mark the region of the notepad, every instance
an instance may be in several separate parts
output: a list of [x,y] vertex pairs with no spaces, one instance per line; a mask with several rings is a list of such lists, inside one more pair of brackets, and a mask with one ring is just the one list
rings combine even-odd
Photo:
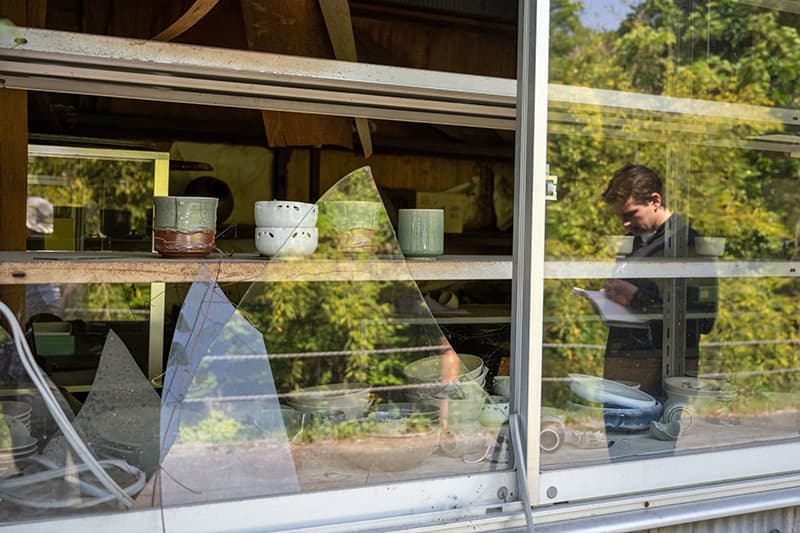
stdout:
[[610,327],[643,328],[649,328],[649,322],[647,318],[637,314],[626,307],[621,305],[607,297],[604,292],[597,290],[588,290],[576,287],[572,291],[587,298],[604,323]]

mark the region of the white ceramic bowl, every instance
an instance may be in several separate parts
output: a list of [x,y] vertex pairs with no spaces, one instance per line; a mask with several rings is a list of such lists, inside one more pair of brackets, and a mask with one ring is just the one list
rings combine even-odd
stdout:
[[280,256],[306,256],[311,254],[316,250],[318,243],[318,231],[316,227],[256,227],[255,236],[255,245],[260,254],[271,257],[276,255],[280,252]]
[[603,241],[608,249],[610,249],[615,255],[627,255],[633,252],[634,236],[630,235],[615,235],[611,236],[604,236]]
[[722,237],[695,237],[695,249],[699,255],[708,256],[721,256],[724,252],[726,241],[726,239]]
[[318,215],[318,208],[315,204],[302,202],[286,201],[272,200],[274,201],[259,201],[255,202],[255,223],[256,227],[294,227],[311,228],[316,226]]

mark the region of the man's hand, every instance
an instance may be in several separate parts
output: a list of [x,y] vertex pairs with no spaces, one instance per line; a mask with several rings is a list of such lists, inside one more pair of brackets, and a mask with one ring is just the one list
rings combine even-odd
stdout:
[[606,282],[602,290],[609,298],[623,306],[628,306],[639,288],[629,282],[617,279],[611,279]]

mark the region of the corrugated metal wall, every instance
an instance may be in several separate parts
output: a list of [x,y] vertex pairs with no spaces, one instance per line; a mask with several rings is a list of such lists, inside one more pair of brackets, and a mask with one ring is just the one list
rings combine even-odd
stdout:
[[786,508],[770,511],[723,518],[719,519],[663,528],[648,530],[648,533],[791,533],[800,532],[800,508]]

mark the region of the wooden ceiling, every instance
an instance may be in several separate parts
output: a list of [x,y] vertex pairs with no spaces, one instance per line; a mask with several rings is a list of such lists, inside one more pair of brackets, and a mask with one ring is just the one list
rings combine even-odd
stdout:
[[[326,0],[96,0],[27,0],[27,10],[35,14],[45,13],[43,27],[54,30],[170,41],[190,44],[332,59],[510,78],[516,77],[516,1],[381,0],[367,1]],[[330,145],[360,149],[365,142],[374,143],[377,150],[465,152],[473,155],[477,149],[489,156],[513,157],[513,136],[502,132],[375,121],[358,123],[360,136],[355,134],[353,118],[343,117],[304,116],[296,114],[174,104],[65,94],[29,93],[29,122],[31,138],[61,136],[160,143],[179,139],[186,140],[279,146],[311,146]],[[0,0],[0,15],[15,21],[16,15]],[[371,131],[365,139],[363,130]]]

